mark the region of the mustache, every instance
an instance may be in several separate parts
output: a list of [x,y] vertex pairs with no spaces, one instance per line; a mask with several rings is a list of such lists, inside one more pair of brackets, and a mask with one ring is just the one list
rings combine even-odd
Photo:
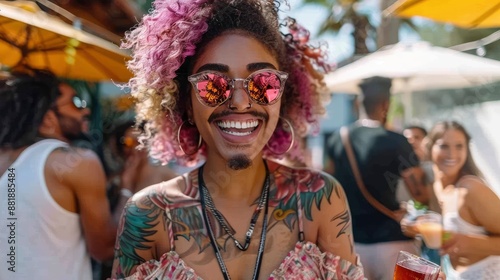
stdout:
[[[209,123],[215,120],[215,119],[224,117],[232,115],[237,115],[242,113],[235,113],[231,111],[222,111],[224,112],[214,113],[208,118],[208,121]],[[250,112],[245,112],[245,114],[249,114],[258,118],[263,118],[266,122],[269,118],[269,115],[265,113],[261,112],[252,111]]]

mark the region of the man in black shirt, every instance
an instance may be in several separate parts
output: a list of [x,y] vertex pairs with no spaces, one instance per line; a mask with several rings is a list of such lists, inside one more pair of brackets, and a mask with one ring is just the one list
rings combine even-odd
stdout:
[[[428,199],[428,192],[422,170],[419,166],[419,160],[408,141],[403,135],[387,130],[385,126],[390,102],[390,94],[391,80],[383,77],[374,77],[364,81],[360,84],[363,94],[363,106],[366,112],[366,116],[348,127],[350,142],[365,186],[370,194],[387,208],[393,211],[399,209],[400,205],[396,198],[396,191],[398,180],[402,177],[409,192],[416,200],[426,203]],[[360,254],[367,279],[382,280],[392,279],[394,265],[399,251],[403,250],[416,253],[412,240],[402,234],[399,223],[380,212],[367,201],[358,187],[339,133],[335,133],[327,142],[327,163],[326,171],[334,175],[343,186],[347,195],[352,215],[354,239],[356,243],[356,250]]]

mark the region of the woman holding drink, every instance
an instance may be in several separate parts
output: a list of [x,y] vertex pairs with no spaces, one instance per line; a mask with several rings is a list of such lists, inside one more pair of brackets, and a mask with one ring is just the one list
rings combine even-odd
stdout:
[[[486,184],[482,177],[473,160],[469,149],[470,137],[462,125],[456,122],[440,122],[435,125],[429,134],[429,153],[433,162],[433,170],[436,177],[432,187],[441,208],[442,220],[444,229],[443,240],[441,247],[441,255],[449,255],[443,259],[442,267],[448,279],[468,279],[479,280],[500,279],[500,224],[497,217],[500,212],[500,199]],[[430,240],[431,236],[424,236],[424,240]],[[420,231],[423,236],[426,232]],[[432,246],[438,244],[427,244]]]

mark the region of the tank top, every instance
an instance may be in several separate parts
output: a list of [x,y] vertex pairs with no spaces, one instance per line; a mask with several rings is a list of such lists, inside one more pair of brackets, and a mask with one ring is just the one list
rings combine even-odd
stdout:
[[16,160],[0,178],[0,253],[0,279],[23,279],[56,280],[61,279],[88,280],[92,279],[90,257],[86,248],[79,215],[66,210],[55,201],[50,194],[45,181],[44,169],[47,158],[54,149],[69,146],[60,140],[47,139],[38,142],[25,149]]

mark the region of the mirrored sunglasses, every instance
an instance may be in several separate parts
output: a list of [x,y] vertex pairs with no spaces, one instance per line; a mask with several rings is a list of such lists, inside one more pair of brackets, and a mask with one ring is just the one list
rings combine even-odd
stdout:
[[285,84],[288,74],[284,72],[272,69],[263,69],[254,72],[245,79],[237,78],[232,79],[219,72],[209,70],[194,74],[188,77],[196,92],[196,96],[201,103],[207,106],[213,107],[221,105],[231,97],[237,81],[241,81],[246,92],[251,100],[260,105],[271,105],[278,101],[284,90]]

